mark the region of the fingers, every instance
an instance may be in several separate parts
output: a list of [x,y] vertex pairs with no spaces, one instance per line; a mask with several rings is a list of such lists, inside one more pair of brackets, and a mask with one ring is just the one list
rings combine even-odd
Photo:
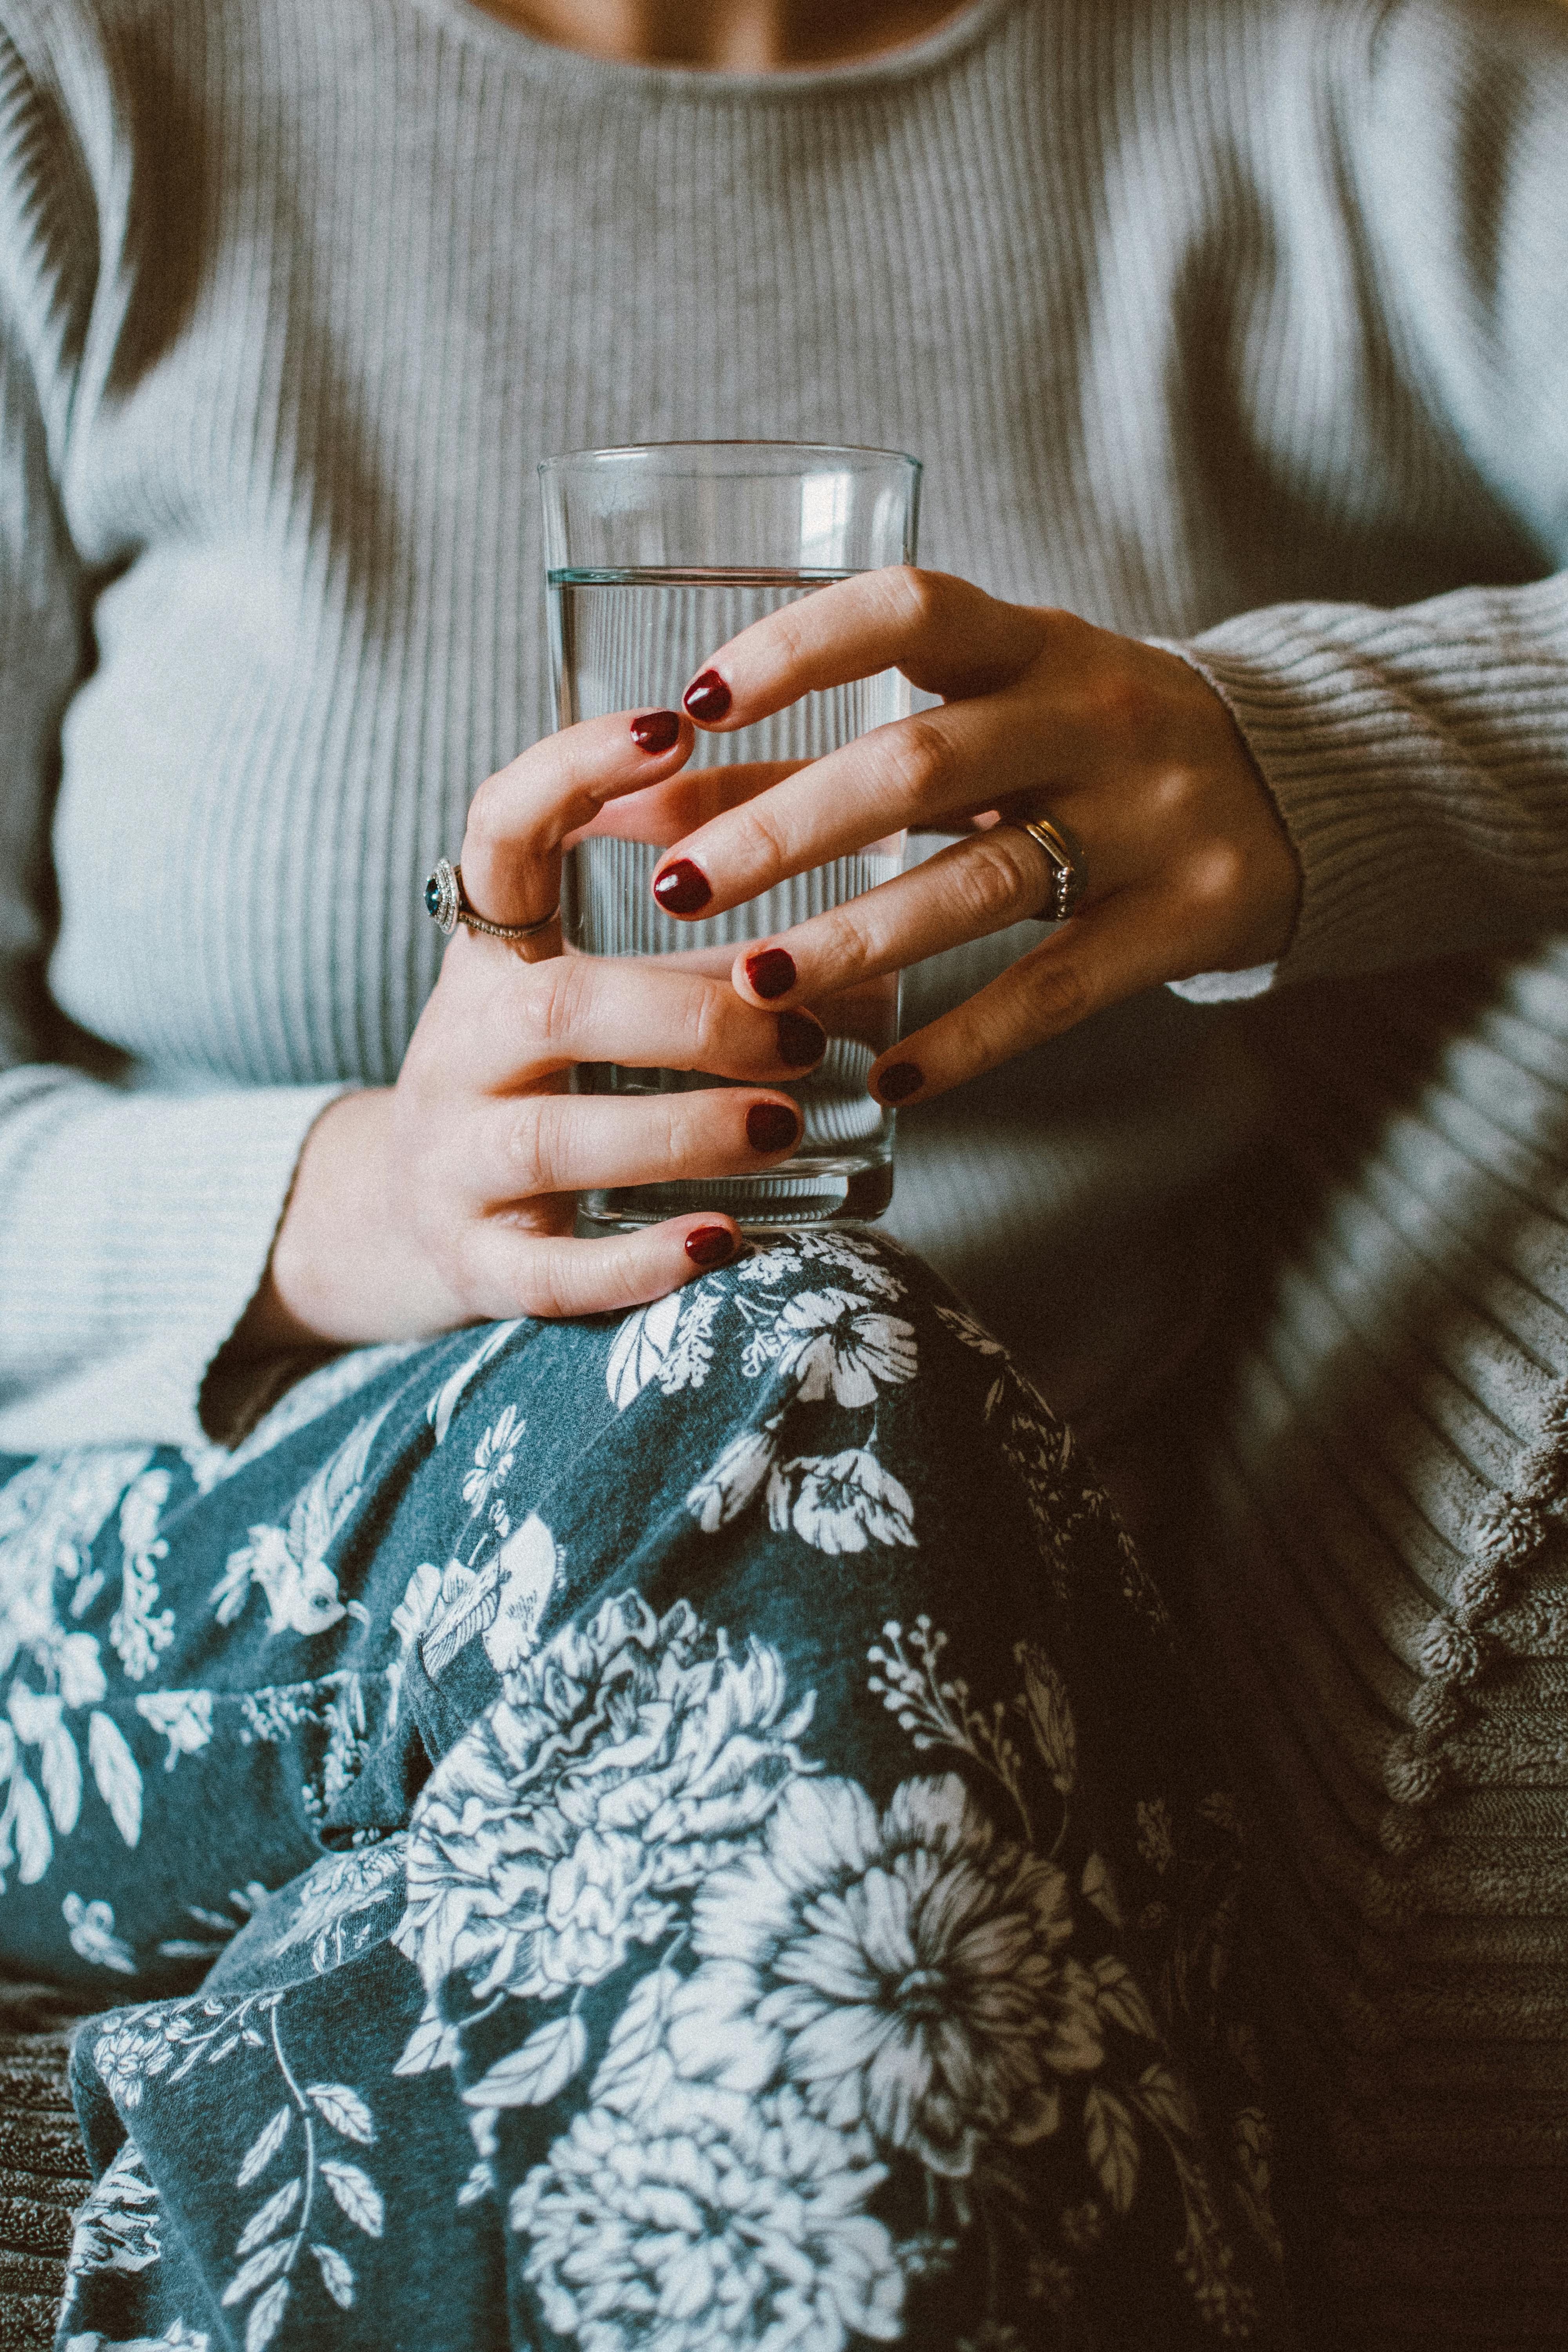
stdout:
[[520,1313],[553,1319],[621,1310],[654,1301],[735,1255],[744,1244],[733,1220],[716,1214],[699,1214],[595,1240],[528,1234],[498,1220],[487,1221],[473,1242],[472,1280],[476,1293],[487,1299],[486,1312],[499,1320]]
[[910,871],[799,925],[776,940],[746,946],[735,958],[731,984],[748,1002],[770,1005],[828,998],[861,981],[907,967],[956,945],[987,936],[1051,907],[1056,872],[1043,850],[1018,825],[1002,824],[941,850]]
[[653,879],[654,895],[670,913],[705,917],[746,901],[778,881],[901,834],[906,828],[927,829],[1042,788],[1052,772],[1050,737],[1005,693],[927,712],[874,730],[808,766],[773,790],[718,816],[686,837]]
[[684,1070],[773,1087],[816,1066],[828,1042],[822,1025],[803,1007],[764,1012],[738,999],[725,976],[663,969],[658,961],[610,960],[568,953],[529,966],[509,964],[494,978],[487,966],[471,1015],[449,1032],[443,1076],[486,1090],[509,1092],[586,1062]]
[[729,731],[780,710],[801,696],[897,667],[919,688],[948,698],[995,691],[1037,655],[1044,641],[1047,616],[1027,607],[1001,602],[964,581],[944,574],[900,566],[858,575],[818,590],[762,618],[718,650],[687,692],[685,709],[705,727]]
[[532,1095],[494,1103],[468,1121],[461,1139],[461,1163],[450,1169],[447,1180],[482,1210],[583,1191],[751,1175],[784,1161],[799,1143],[803,1124],[797,1107],[785,1097],[724,1088],[644,1095]]
[[890,1106],[924,1102],[1030,1046],[1066,1031],[1094,1013],[1170,977],[1173,916],[1154,890],[1127,888],[1079,915],[967,1002],[889,1049],[871,1070],[869,1090]]
[[[480,785],[470,805],[460,856],[465,891],[475,910],[495,923],[530,923],[546,915],[559,902],[561,846],[567,835],[590,824],[608,801],[662,782],[682,766],[695,740],[690,721],[677,712],[646,711],[583,721],[542,740]],[[559,953],[559,935],[552,929],[528,945],[528,961]]]
[[[806,762],[798,761],[735,762],[715,767],[687,768],[665,782],[605,803],[586,832],[594,838],[614,837],[667,847],[729,809],[742,804],[798,772]],[[570,847],[580,835],[572,835],[563,845]]]

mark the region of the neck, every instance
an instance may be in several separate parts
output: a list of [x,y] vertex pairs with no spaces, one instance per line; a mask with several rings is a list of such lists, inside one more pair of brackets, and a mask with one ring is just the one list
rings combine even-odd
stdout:
[[959,12],[958,0],[480,0],[489,11],[548,42],[610,60],[758,72],[844,63],[891,51],[918,40]]

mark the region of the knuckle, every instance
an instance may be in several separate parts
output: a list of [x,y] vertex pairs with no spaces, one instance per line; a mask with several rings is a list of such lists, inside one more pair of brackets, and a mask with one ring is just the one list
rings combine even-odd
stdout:
[[1241,851],[1232,843],[1215,839],[1190,855],[1184,880],[1184,895],[1193,914],[1208,919],[1230,913],[1245,902],[1247,862]]
[[571,1055],[573,1039],[580,1033],[586,998],[593,985],[592,971],[584,958],[561,956],[518,967],[524,973],[523,994],[531,1045],[549,1055]]
[[946,576],[909,563],[890,568],[885,579],[900,621],[910,630],[923,632],[938,625],[946,604],[949,584]]
[[509,1118],[504,1134],[503,1155],[509,1198],[523,1199],[555,1188],[548,1181],[544,1162],[546,1149],[542,1115],[545,1103],[533,1098],[517,1108]]
[[692,1067],[699,1069],[718,1068],[730,1053],[731,1005],[737,1002],[731,990],[721,982],[705,982],[697,993],[689,1013],[689,1038]]
[[953,751],[942,727],[932,716],[919,714],[900,722],[888,745],[888,754],[899,788],[915,809],[942,807],[953,764]]
[[1091,995],[1082,971],[1071,959],[1056,957],[1029,968],[1026,974],[1026,1000],[1032,1015],[1049,1031],[1073,1026],[1092,1009]]
[[979,929],[987,929],[1017,918],[1021,909],[1048,896],[1048,886],[1043,879],[1036,888],[1036,877],[1027,872],[1016,836],[997,838],[983,835],[952,859],[952,880],[955,897],[965,918]]

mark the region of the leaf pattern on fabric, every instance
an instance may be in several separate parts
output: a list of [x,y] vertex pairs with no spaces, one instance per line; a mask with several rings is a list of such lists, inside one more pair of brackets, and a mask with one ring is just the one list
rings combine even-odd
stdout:
[[86,1902],[75,1892],[68,1892],[61,1906],[72,1948],[88,1962],[125,1974],[135,1974],[136,1962],[130,1947],[115,1934],[113,1907],[102,1899]]
[[268,1603],[268,1633],[320,1634],[339,1622],[345,1613],[335,1574],[325,1557],[362,1499],[370,1454],[391,1402],[363,1418],[306,1486],[292,1506],[286,1528],[268,1523],[251,1527],[247,1544],[231,1554],[211,1598],[218,1624],[226,1626],[239,1619],[254,1589],[261,1591]]

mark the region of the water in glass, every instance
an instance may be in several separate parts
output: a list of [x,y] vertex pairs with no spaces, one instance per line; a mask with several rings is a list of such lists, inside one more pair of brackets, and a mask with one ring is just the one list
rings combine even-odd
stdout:
[[[686,685],[717,649],[749,624],[846,574],[823,571],[692,570],[552,571],[548,582],[559,715],[562,725],[622,709],[677,706]],[[866,1092],[870,1065],[897,1037],[900,982],[893,973],[810,1005],[828,1032],[828,1051],[816,1072],[787,1086],[805,1122],[800,1149],[776,1173],[585,1192],[583,1214],[599,1224],[652,1222],[696,1207],[721,1208],[748,1224],[876,1216],[891,1198],[893,1117]],[[899,872],[905,845],[901,833],[790,879],[731,911],[699,921],[675,920],[657,905],[648,884],[675,836],[624,803],[613,804],[607,822],[634,835],[595,835],[567,853],[562,914],[567,951],[660,959],[726,977],[739,945],[774,934],[872,887]],[[727,735],[700,735],[688,769],[747,766],[761,787],[909,710],[909,686],[895,671],[805,697],[778,715]],[[583,1066],[574,1080],[580,1090],[625,1094],[682,1090],[727,1083],[706,1074],[604,1065]]]

